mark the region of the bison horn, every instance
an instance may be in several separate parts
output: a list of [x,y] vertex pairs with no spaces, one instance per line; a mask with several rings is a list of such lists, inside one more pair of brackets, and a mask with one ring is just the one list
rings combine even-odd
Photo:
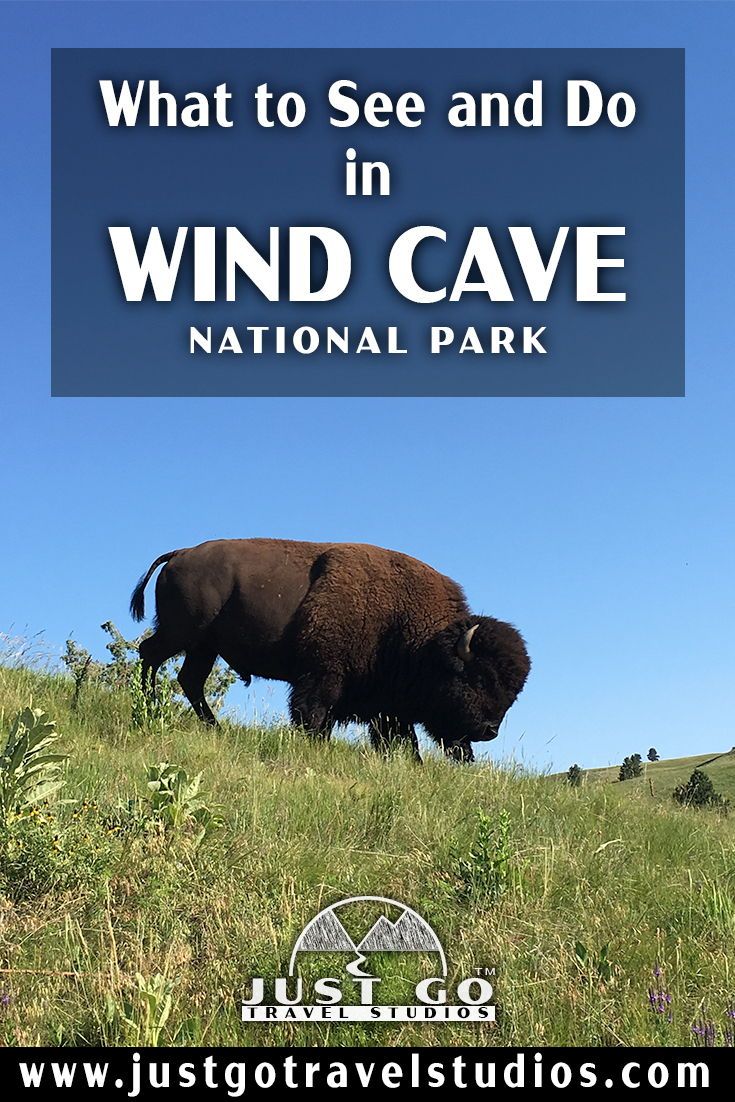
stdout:
[[464,662],[468,662],[472,658],[471,649],[471,641],[479,625],[475,624],[467,630],[458,642],[457,651],[459,656]]

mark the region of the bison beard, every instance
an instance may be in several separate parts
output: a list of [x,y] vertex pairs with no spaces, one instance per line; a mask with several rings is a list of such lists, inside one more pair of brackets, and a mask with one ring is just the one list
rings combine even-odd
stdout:
[[206,680],[219,655],[248,683],[252,676],[289,682],[291,719],[315,737],[328,738],[334,725],[356,720],[368,723],[373,746],[385,750],[395,741],[409,744],[420,761],[414,725],[420,723],[451,758],[473,760],[472,743],[495,738],[504,715],[524,686],[531,665],[524,642],[515,627],[490,617],[471,615],[460,586],[425,564],[403,554],[368,545],[316,543],[263,539],[213,541],[160,556],[138,582],[131,599],[131,612],[136,621],[144,617],[144,589],[156,569],[165,563],[156,585],[156,629],[140,646],[144,691],[155,693],[156,670],[168,659],[182,652],[186,655],[177,679],[198,717],[209,724],[216,722],[203,693]]

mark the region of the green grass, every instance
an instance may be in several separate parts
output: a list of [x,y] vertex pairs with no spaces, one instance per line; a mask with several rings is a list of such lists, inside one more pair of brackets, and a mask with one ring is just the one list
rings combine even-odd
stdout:
[[[385,762],[367,747],[336,739],[322,746],[287,728],[204,728],[185,716],[168,727],[134,728],[127,697],[86,686],[74,711],[72,684],[62,677],[0,668],[2,728],[30,698],[56,720],[69,759],[64,797],[77,801],[42,810],[4,850],[0,900],[0,995],[0,1044],[311,1044],[691,1045],[693,1021],[712,1018],[721,1032],[735,995],[732,954],[735,931],[735,817],[675,807],[661,796],[677,779],[664,762],[650,770],[662,783],[653,800],[646,783],[564,785],[508,765],[455,766],[433,755],[419,768],[400,754]],[[495,966],[498,1025],[242,1025],[236,1004],[252,975],[283,975],[296,934],[322,906],[353,894],[381,894],[410,904],[436,928],[449,957],[450,977],[461,978],[480,966]],[[118,805],[145,793],[145,766],[163,760],[203,774],[200,797],[222,817],[197,847],[194,831],[135,830],[135,807],[126,818]],[[410,959],[392,956],[385,990],[407,999]],[[497,867],[486,863],[493,844],[482,833],[503,814],[504,850]],[[648,989],[654,983],[671,994],[671,1021],[649,1008]],[[158,1013],[170,994],[170,1014]]]

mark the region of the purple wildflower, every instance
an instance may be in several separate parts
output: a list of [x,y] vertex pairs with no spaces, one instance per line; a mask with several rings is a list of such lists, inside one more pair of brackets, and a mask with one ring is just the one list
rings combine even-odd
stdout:
[[726,1016],[731,1019],[735,1020],[735,1004],[729,1007],[726,1012]]
[[716,1028],[715,1023],[702,1020],[692,1026],[692,1033],[704,1047],[714,1047],[716,1042]]
[[652,1011],[658,1015],[664,1015],[667,1022],[672,1022],[672,1015],[670,1009],[672,1002],[672,995],[664,988],[662,978],[663,970],[661,965],[657,961],[652,970],[653,977],[658,981],[655,986],[649,987],[648,992],[649,1005]]
[[0,996],[0,1005],[4,1008],[8,1007],[11,1001],[11,997],[9,993],[5,992]]
[[667,1012],[672,1002],[672,996],[666,991],[658,989],[649,988],[648,993],[649,1004],[651,1008],[655,1013],[664,1014]]

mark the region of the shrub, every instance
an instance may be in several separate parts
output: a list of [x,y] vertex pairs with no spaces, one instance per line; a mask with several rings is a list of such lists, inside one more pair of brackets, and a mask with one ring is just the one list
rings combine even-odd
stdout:
[[176,709],[173,698],[171,680],[165,677],[158,680],[155,695],[144,691],[142,683],[142,665],[138,661],[132,670],[129,681],[129,689],[131,704],[131,721],[134,727],[143,728],[156,724],[164,728],[172,723]]
[[568,784],[572,787],[580,787],[582,780],[582,771],[579,765],[575,763],[569,767],[566,777]]
[[125,837],[129,842],[138,836],[164,834],[172,841],[183,834],[193,841],[195,847],[199,845],[207,833],[223,822],[221,816],[206,804],[200,795],[201,773],[191,778],[183,768],[166,762],[146,766],[147,796],[134,796],[121,803],[105,816],[105,824],[110,831]]
[[495,819],[479,808],[476,813],[477,826],[474,839],[467,854],[456,854],[453,872],[458,894],[465,901],[476,899],[496,899],[506,891],[512,882],[512,853],[510,837],[510,816],[506,810],[501,810]]
[[29,706],[17,713],[12,722],[0,761],[0,821],[5,826],[17,815],[23,814],[34,805],[50,798],[63,786],[64,782],[60,764],[66,760],[66,754],[49,752],[60,737],[53,722],[44,711]]
[[161,1037],[171,1012],[172,1002],[173,982],[161,972],[147,978],[136,972],[134,997],[125,1001],[123,1008],[122,1022],[131,1031],[130,1042],[133,1046],[155,1047],[160,1044]]
[[[100,625],[109,638],[106,648],[111,657],[109,661],[103,662],[93,659],[90,653],[72,639],[68,639],[61,661],[74,680],[75,686],[74,701],[77,702],[84,685],[93,682],[112,688],[124,688],[131,691],[135,708],[136,679],[140,685],[138,649],[140,643],[148,632],[132,640],[126,639],[111,620]],[[236,675],[218,660],[206,683],[206,692],[215,713],[222,707],[227,692],[237,679]],[[157,675],[157,686],[159,695],[167,695],[172,703],[182,704],[186,701],[179,689],[173,665],[171,661],[163,664]]]
[[624,759],[619,771],[619,780],[622,781],[642,776],[643,770],[641,755],[636,753]]
[[63,819],[47,804],[41,804],[0,827],[0,892],[16,902],[37,898],[53,891],[73,891],[77,893],[99,890],[110,871],[116,855],[115,834],[105,830],[96,804],[84,803],[75,808],[73,813]]
[[655,747],[652,747],[648,749],[647,760],[650,762],[655,762],[661,759]]
[[209,829],[218,824],[220,820],[199,796],[201,781],[201,772],[191,779],[183,768],[167,763],[147,766],[147,787],[150,792],[150,812],[167,830],[178,831],[188,826],[196,827],[196,844],[201,841]]
[[680,784],[674,789],[673,798],[676,802],[684,806],[709,807],[726,811],[730,803],[715,790],[712,780],[705,772],[695,768],[687,782]]
[[87,801],[77,806],[62,819],[52,802],[66,781],[61,769],[68,756],[54,751],[59,736],[54,723],[44,711],[29,706],[19,711],[13,719],[0,762],[0,891],[15,901],[37,897],[51,890],[81,889],[99,880],[111,857],[110,843],[97,812],[97,805]]

